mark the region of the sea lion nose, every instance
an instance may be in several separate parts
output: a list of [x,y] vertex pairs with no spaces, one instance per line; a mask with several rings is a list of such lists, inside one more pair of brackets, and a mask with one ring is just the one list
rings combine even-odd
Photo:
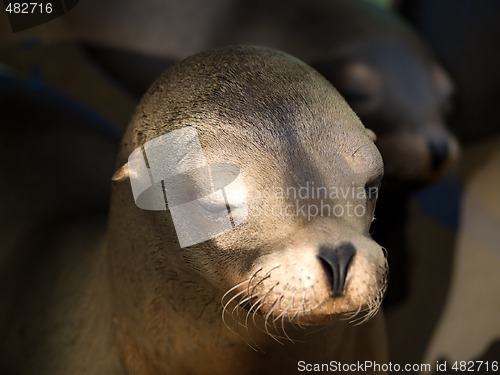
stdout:
[[346,278],[349,266],[354,256],[356,251],[353,245],[349,242],[345,242],[336,247],[333,247],[324,245],[320,247],[318,256],[327,276],[331,286],[331,292],[334,297],[342,295],[344,290]]
[[447,140],[443,138],[436,139],[429,139],[428,144],[430,150],[431,156],[431,164],[433,170],[438,170],[442,165],[449,155],[450,148]]

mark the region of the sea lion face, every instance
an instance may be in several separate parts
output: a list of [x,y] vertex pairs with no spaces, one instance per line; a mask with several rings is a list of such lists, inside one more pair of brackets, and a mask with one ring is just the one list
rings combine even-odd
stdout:
[[[238,167],[244,182],[224,199],[211,198],[202,202],[207,211],[219,212],[244,205],[248,210],[245,220],[233,229],[200,243],[180,249],[169,245],[169,255],[181,259],[174,263],[193,270],[223,295],[224,316],[243,317],[247,323],[257,315],[264,317],[266,330],[277,323],[321,324],[343,315],[368,310],[368,317],[376,312],[385,290],[386,262],[382,249],[370,238],[369,231],[374,212],[378,186],[383,174],[382,159],[368,132],[333,86],[314,70],[289,55],[265,48],[249,47],[232,47],[194,56],[172,67],[156,82],[145,96],[124,139],[121,157],[158,136],[188,126],[196,128],[207,163],[226,163]],[[156,237],[171,245],[175,235],[171,220],[155,225]],[[196,176],[190,183],[191,187],[197,185]]]
[[314,66],[332,82],[367,127],[371,128],[377,135],[376,143],[384,159],[385,165],[384,187],[412,189],[418,188],[432,182],[446,174],[457,161],[459,148],[456,140],[445,127],[445,119],[450,114],[453,86],[448,76],[432,58],[419,54],[411,47],[400,42],[388,40],[369,39],[355,45],[335,59],[335,64],[318,64]]
[[[231,231],[216,237],[202,247],[204,255],[200,259],[200,268],[211,254],[215,262],[219,263],[218,274],[213,276],[214,282],[228,291],[223,299],[225,319],[238,316],[247,321],[256,314],[263,315],[268,329],[280,321],[302,324],[321,324],[348,313],[366,312],[368,317],[377,311],[385,289],[386,261],[381,248],[369,237],[369,228],[373,218],[378,189],[382,175],[382,162],[373,142],[354,116],[346,120],[330,119],[325,112],[323,119],[296,124],[292,118],[276,123],[273,132],[259,128],[247,134],[247,144],[236,144],[222,134],[216,137],[216,144],[204,148],[213,162],[228,162],[239,166],[245,183],[244,200],[235,193],[228,203],[235,208],[243,200],[248,206],[248,216],[245,222]],[[252,140],[265,139],[266,147],[248,147]],[[205,275],[210,274],[217,264],[209,264],[201,271]],[[339,100],[339,95],[332,90],[332,99]],[[220,267],[221,259],[225,266]]]

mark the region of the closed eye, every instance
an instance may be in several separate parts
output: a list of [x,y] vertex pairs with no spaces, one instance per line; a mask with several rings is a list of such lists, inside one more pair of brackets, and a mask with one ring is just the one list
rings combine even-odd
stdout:
[[381,182],[383,176],[381,175],[380,175],[366,183],[364,188],[367,198],[367,200],[371,200],[379,198],[378,197],[378,193],[380,188]]
[[227,212],[229,207],[228,206],[221,191],[218,191],[207,196],[197,199],[198,204],[207,212],[211,214],[218,214],[223,212]]

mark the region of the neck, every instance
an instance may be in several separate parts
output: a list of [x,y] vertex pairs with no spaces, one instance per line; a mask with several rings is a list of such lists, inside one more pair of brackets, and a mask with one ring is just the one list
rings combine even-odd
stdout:
[[[124,365],[130,374],[160,374],[164,373],[189,374],[207,373],[228,374],[243,374],[256,372],[265,373],[272,368],[282,371],[296,372],[298,360],[314,361],[328,361],[342,357],[342,343],[348,323],[337,322],[327,327],[300,328],[285,324],[284,329],[294,344],[280,331],[279,343],[264,331],[261,316],[249,317],[246,326],[244,316],[238,325],[231,316],[231,309],[226,314],[228,327],[223,323],[221,299],[223,292],[210,285],[195,272],[184,266],[181,274],[175,260],[167,261],[162,255],[154,262],[158,267],[145,268],[145,272],[134,272],[120,263],[112,267],[113,322],[116,342]],[[315,351],[305,354],[305,348],[312,343],[321,343]],[[165,255],[165,251],[152,252]],[[131,279],[130,274],[138,275]],[[253,367],[249,371],[249,362]]]

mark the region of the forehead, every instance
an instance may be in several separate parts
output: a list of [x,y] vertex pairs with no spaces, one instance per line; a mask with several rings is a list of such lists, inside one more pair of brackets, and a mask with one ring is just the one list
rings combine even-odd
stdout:
[[307,120],[302,116],[298,116],[285,123],[280,122],[271,126],[235,127],[234,122],[231,132],[224,131],[217,135],[204,139],[202,134],[201,141],[209,162],[223,162],[235,164],[241,169],[246,181],[252,180],[257,184],[279,186],[300,186],[313,181],[318,184],[328,186],[339,186],[343,184],[363,184],[382,173],[383,165],[379,152],[365,131],[363,126],[346,105],[346,112],[344,118],[337,118],[313,116]]
[[[202,147],[208,162],[233,163],[250,174],[259,169],[264,171],[257,173],[263,178],[269,176],[290,176],[299,183],[304,178],[330,178],[344,174],[365,173],[371,168],[380,164],[379,155],[357,117],[333,86],[320,75],[303,63],[288,56],[268,51],[247,53],[242,58],[239,53],[218,53],[199,57],[181,64],[160,79],[145,97],[136,114],[133,128],[129,133],[139,146],[151,138],[191,125],[197,129]],[[194,62],[201,59],[208,59],[201,67]],[[231,69],[226,68],[231,62]]]

